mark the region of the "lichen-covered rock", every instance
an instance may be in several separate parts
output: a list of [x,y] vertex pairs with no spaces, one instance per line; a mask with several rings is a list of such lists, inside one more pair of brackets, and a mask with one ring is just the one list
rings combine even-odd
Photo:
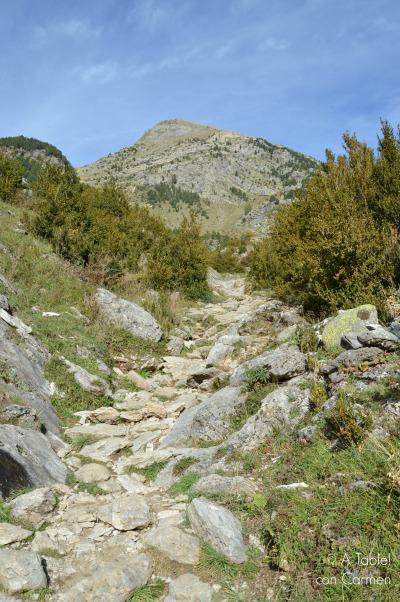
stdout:
[[377,311],[374,305],[366,304],[347,310],[340,310],[337,315],[329,320],[323,329],[322,334],[322,341],[325,347],[329,351],[334,351],[340,349],[342,336],[349,332],[360,333],[367,331],[366,325],[370,323],[378,323]]
[[137,304],[118,297],[114,294],[107,290],[99,288],[96,293],[95,298],[101,310],[113,324],[129,332],[133,335],[144,339],[158,342],[162,338],[163,334],[160,326],[152,315]]
[[328,375],[343,367],[347,368],[352,367],[357,367],[364,362],[370,362],[374,360],[382,354],[382,350],[376,347],[367,347],[365,348],[355,349],[344,351],[335,358],[335,359],[322,362],[319,367],[321,374]]

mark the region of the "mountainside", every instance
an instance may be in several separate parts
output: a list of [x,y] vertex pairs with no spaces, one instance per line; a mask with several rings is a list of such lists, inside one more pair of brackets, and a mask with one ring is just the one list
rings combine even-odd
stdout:
[[289,202],[318,164],[317,160],[279,145],[274,145],[261,138],[256,138],[180,120],[169,120],[161,122],[144,134],[137,143],[80,168],[78,172],[83,181],[93,184],[101,184],[113,177],[137,199],[152,205],[170,223],[176,223],[178,215],[191,207],[201,218],[207,230],[230,230],[239,226],[257,228],[262,225],[266,213],[280,203]]
[[56,147],[46,142],[34,138],[30,138],[22,136],[6,137],[0,138],[0,152],[4,153],[19,159],[23,163],[25,170],[25,176],[28,181],[34,181],[40,168],[45,163],[50,163],[58,165],[69,165],[69,162],[60,150]]

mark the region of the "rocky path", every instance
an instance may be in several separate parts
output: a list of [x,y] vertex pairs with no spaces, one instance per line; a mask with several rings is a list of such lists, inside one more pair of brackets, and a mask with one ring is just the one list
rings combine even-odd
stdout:
[[[143,356],[131,370],[132,358],[115,357],[117,375],[132,379],[138,390],[108,391],[102,381],[69,362],[69,369],[81,386],[112,396],[112,405],[76,414],[76,424],[64,430],[64,442],[53,436],[52,446],[70,473],[66,484],[46,485],[21,494],[6,505],[8,519],[0,522],[0,601],[24,599],[69,602],[162,600],[166,602],[217,602],[249,599],[228,597],[223,583],[205,571],[201,561],[204,546],[209,546],[234,566],[247,563],[250,545],[261,546],[256,533],[245,532],[236,515],[208,498],[223,494],[254,497],[260,484],[239,472],[232,458],[232,452],[256,449],[278,426],[295,426],[308,411],[314,374],[308,370],[306,354],[289,342],[302,319],[297,310],[260,295],[246,293],[243,278],[222,278],[213,273],[211,283],[224,300],[214,304],[199,304],[180,317],[180,323],[168,341],[168,354],[160,358]],[[376,327],[361,335],[350,333],[355,348],[340,354],[346,366],[358,365],[400,345],[397,335]],[[277,385],[249,415],[237,425],[233,419],[245,407],[246,393],[244,385],[250,371],[265,370]],[[334,384],[340,361],[321,363],[321,370]],[[37,467],[52,474],[63,469],[56,465]],[[18,452],[22,458],[31,452],[20,448]],[[361,338],[369,338],[364,347]]]
[[[3,523],[0,527],[0,580],[7,594],[0,594],[0,600],[9,600],[8,595],[30,590],[33,598],[63,602],[80,600],[123,601],[138,588],[157,583],[159,578],[166,583],[166,601],[224,599],[219,596],[221,584],[202,581],[196,574],[203,542],[207,542],[235,564],[246,561],[246,544],[239,521],[228,510],[201,497],[202,491],[225,488],[255,492],[257,486],[246,478],[218,477],[211,467],[218,448],[229,429],[226,418],[244,400],[239,386],[221,386],[244,358],[266,345],[264,334],[247,334],[246,325],[265,309],[265,297],[246,294],[243,279],[219,279],[215,274],[213,286],[226,300],[217,304],[200,304],[181,317],[181,324],[169,341],[169,354],[159,360],[150,357],[142,360],[147,378],[134,371],[129,374],[138,388],[138,392],[116,391],[114,406],[78,413],[76,425],[64,431],[66,442],[59,446],[58,455],[70,471],[69,484],[38,488],[18,496],[10,503],[11,517],[28,528]],[[187,495],[172,495],[169,490],[194,463],[205,476],[197,484],[198,496],[190,502]],[[89,386],[85,374],[79,373],[83,386]],[[118,358],[123,369],[125,358]]]

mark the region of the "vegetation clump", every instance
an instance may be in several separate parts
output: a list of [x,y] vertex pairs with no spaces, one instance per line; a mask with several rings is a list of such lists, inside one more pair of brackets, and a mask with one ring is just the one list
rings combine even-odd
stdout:
[[400,218],[400,139],[387,122],[383,122],[377,157],[368,146],[349,134],[343,136],[345,154],[337,156],[327,150],[326,161],[310,180],[294,202],[279,208],[269,235],[257,245],[253,255],[250,276],[253,285],[272,288],[278,295],[302,303],[307,312],[317,315],[330,315],[340,308],[348,308],[365,303],[372,303],[385,310],[385,295],[400,278],[400,266],[398,246]]

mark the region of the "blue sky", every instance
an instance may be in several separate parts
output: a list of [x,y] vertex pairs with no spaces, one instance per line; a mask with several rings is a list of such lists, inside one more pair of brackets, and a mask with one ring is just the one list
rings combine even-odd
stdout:
[[2,0],[0,26],[0,135],[24,134],[55,143],[75,165],[86,163],[134,142],[143,132],[162,119],[183,118],[262,137],[321,158],[326,147],[340,150],[342,131],[354,131],[363,139],[374,145],[380,116],[400,123],[400,1],[390,0]]

